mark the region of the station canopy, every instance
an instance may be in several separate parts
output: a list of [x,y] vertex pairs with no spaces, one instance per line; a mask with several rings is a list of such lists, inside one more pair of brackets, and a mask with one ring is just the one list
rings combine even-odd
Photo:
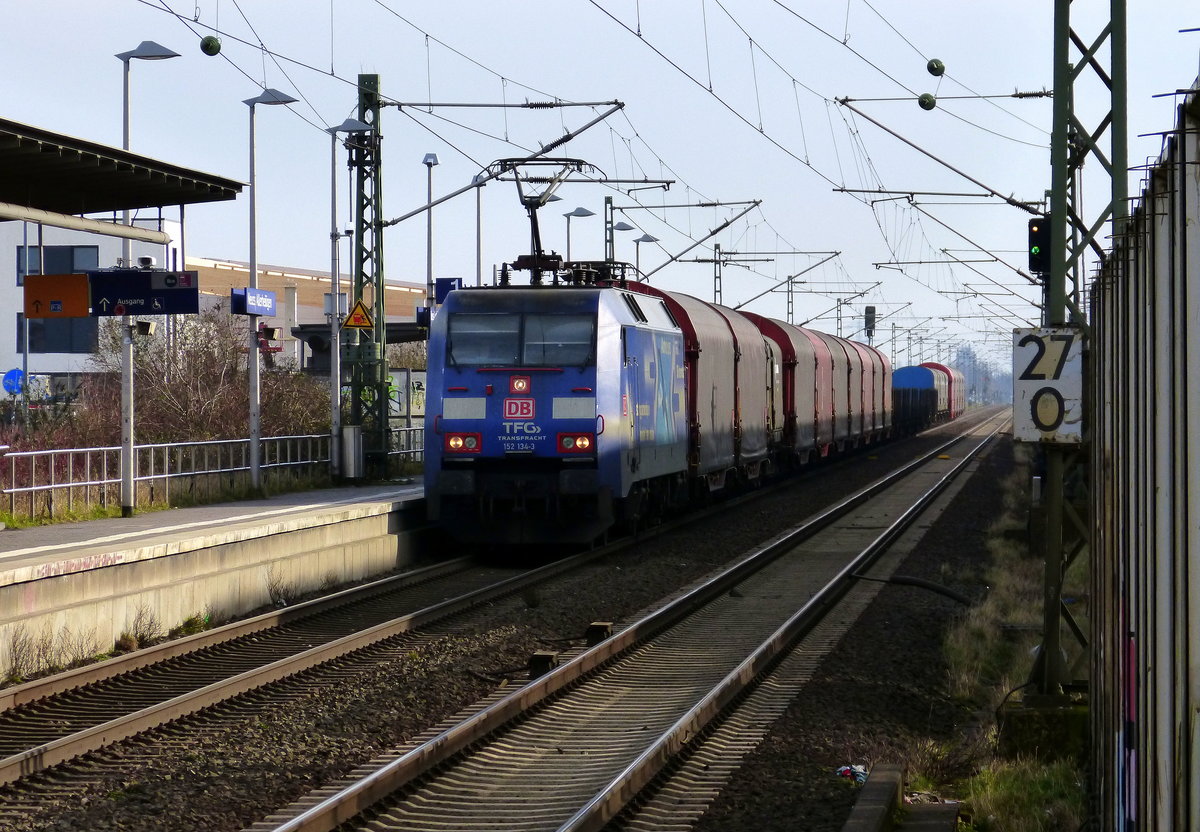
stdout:
[[[240,182],[168,163],[120,149],[48,131],[0,118],[0,202],[9,206],[68,215],[111,212],[236,199],[243,186]],[[19,219],[7,212],[1,219]]]

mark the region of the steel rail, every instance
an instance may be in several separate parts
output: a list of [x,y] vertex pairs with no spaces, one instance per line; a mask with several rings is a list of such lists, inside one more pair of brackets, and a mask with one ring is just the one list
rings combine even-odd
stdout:
[[0,690],[0,714],[9,709],[109,679],[145,667],[201,650],[248,635],[298,621],[313,615],[363,600],[373,596],[453,573],[465,567],[470,559],[463,557],[349,588],[324,596],[184,637],[176,639],[103,661]]
[[[280,610],[267,613],[97,663],[0,690],[0,713],[93,685],[174,659],[183,657],[257,633],[262,633],[391,592],[444,577],[462,569],[470,558],[457,559],[341,591]],[[317,648],[205,686],[145,708],[0,759],[0,785],[85,753],[100,748],[255,687],[249,680],[258,672],[269,673],[275,681],[289,674],[275,672],[293,659],[291,673],[300,672],[306,656],[312,658],[308,666],[331,660],[353,649],[351,635]],[[400,628],[394,634],[470,608],[473,604],[481,604],[601,558],[630,543],[632,539],[620,539],[512,578],[486,589],[455,598],[390,622]],[[640,532],[638,539],[642,542],[691,521],[686,516]],[[729,510],[756,495],[744,495],[720,505],[720,510]],[[219,693],[223,684],[236,686],[225,697]],[[319,658],[324,647],[332,651]],[[155,715],[158,709],[169,716]]]
[[[214,683],[0,760],[0,786],[84,753],[104,747],[170,721],[340,657],[376,643],[495,600],[606,554],[607,550],[599,549],[571,556],[520,574],[475,591],[455,597]],[[253,626],[250,620],[229,627]]]
[[[742,557],[736,564],[518,690],[502,698],[317,803],[276,825],[257,824],[254,828],[285,832],[326,832],[351,819],[436,766],[443,763],[537,705],[542,704],[634,646],[692,614],[696,607],[714,599],[793,548],[801,540],[809,537],[897,483],[966,437],[957,436]],[[666,763],[663,750],[683,744],[680,738],[697,733],[696,715],[690,713],[677,722],[670,739],[662,739],[637,759],[636,767],[656,765],[655,773]],[[829,594],[822,593],[804,606],[793,619],[806,622],[831,603]],[[722,710],[734,696],[724,683],[716,697],[700,708],[708,717]],[[611,819],[611,798],[599,794],[580,811]],[[864,553],[840,570],[833,582],[842,582],[876,555]],[[767,660],[755,653],[725,679],[741,679],[746,667],[762,667]],[[633,796],[623,778],[628,770],[608,786],[627,800]],[[593,818],[578,817],[567,823],[587,823],[577,828],[598,828]],[[885,532],[874,544],[881,552],[890,533]],[[768,642],[780,641],[778,631]],[[966,460],[954,468],[957,472],[966,464]],[[905,517],[915,516],[910,508]]]
[[[558,832],[590,832],[600,829],[613,818],[698,736],[766,672],[831,610],[855,582],[856,573],[874,563],[974,459],[979,452],[992,441],[1003,426],[1002,422],[881,533],[772,635],[650,746],[573,817],[558,828]],[[774,545],[789,546],[789,541],[781,541]]]

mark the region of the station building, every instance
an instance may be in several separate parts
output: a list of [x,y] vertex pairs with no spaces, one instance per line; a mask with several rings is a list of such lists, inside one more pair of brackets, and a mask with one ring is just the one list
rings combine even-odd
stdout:
[[[16,368],[28,373],[33,382],[31,393],[69,394],[91,367],[91,359],[97,348],[101,318],[30,318],[27,333],[24,312],[24,275],[61,274],[120,266],[123,240],[104,235],[26,222],[0,222],[0,357],[0,377]],[[312,350],[298,334],[300,329],[309,330],[329,323],[325,313],[325,295],[332,290],[329,272],[259,263],[258,287],[276,293],[277,315],[263,323],[279,330],[282,355],[301,367],[310,366]],[[202,307],[229,306],[230,289],[249,286],[249,264],[243,261],[189,257],[181,268],[180,227],[178,221],[158,217],[134,220],[135,225],[166,232],[173,241],[165,246],[134,241],[130,255],[135,264],[142,257],[152,257],[157,268],[197,271]],[[424,305],[425,285],[416,283],[389,283],[385,302],[389,321],[413,321],[416,307]],[[342,274],[341,292],[350,293],[351,276]],[[26,336],[29,350],[25,356]]]

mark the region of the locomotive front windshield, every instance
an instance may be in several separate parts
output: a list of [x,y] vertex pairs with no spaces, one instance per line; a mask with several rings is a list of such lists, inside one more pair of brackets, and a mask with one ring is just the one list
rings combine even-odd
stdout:
[[593,315],[539,313],[477,313],[460,312],[451,314],[448,323],[447,364],[454,366],[585,366],[594,362],[595,319]]

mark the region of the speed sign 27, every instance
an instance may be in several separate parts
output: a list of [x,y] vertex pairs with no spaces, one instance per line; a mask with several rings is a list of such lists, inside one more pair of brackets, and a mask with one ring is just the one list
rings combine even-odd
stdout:
[[1013,351],[1014,419],[1014,440],[1019,441],[1045,443],[1078,444],[1083,440],[1083,335],[1079,329],[1068,327],[1014,329]]

